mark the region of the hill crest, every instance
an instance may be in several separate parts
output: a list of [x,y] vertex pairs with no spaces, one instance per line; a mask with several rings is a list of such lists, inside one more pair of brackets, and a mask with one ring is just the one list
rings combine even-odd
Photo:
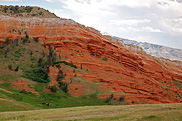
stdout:
[[0,5],[0,15],[5,15],[17,17],[34,17],[49,18],[59,18],[53,13],[49,12],[49,11],[39,7],[33,6],[17,6],[19,5],[13,6],[6,6]]

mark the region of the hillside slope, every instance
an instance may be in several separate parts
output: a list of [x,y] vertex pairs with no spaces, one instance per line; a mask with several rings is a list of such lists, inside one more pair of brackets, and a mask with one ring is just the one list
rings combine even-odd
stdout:
[[[81,106],[97,105],[101,105],[110,104],[102,100],[97,98],[97,94],[96,89],[94,84],[90,84],[81,78],[76,76],[72,77],[71,82],[66,83],[62,80],[65,78],[67,72],[71,71],[74,74],[78,72],[78,71],[84,73],[84,71],[76,67],[73,63],[69,63],[61,60],[61,56],[57,57],[55,52],[53,48],[44,46],[40,43],[38,43],[39,39],[37,38],[30,39],[26,33],[22,38],[17,38],[14,40],[7,38],[5,43],[0,47],[0,108],[0,112],[7,111],[13,111],[28,110],[44,108],[55,108]],[[78,79],[81,84],[91,88],[86,88],[81,90],[86,91],[84,96],[79,95],[79,97],[74,97],[68,94],[68,83],[70,90],[72,87],[70,86],[77,82]],[[82,92],[78,94],[83,94]],[[73,94],[77,94],[76,92]]]
[[164,46],[154,44],[143,42],[139,42],[132,40],[124,39],[116,37],[113,38],[121,40],[126,44],[128,44],[135,45],[141,47],[145,52],[146,50],[146,53],[156,57],[160,57],[167,58],[173,60],[175,60],[182,61],[182,49],[177,49]]
[[25,6],[6,6],[0,5],[0,15],[6,15],[20,17],[35,17],[33,16],[37,17],[50,18],[58,18],[54,13],[50,13],[49,11],[39,7]]
[[[61,60],[75,65],[80,69],[75,71],[74,67],[70,69],[62,65],[61,67],[65,76],[64,82],[68,83],[68,93],[74,96],[79,96],[89,94],[97,93],[99,98],[105,99],[109,101],[112,100],[113,102],[120,101],[124,97],[126,104],[158,103],[171,103],[182,102],[182,63],[163,59],[159,59],[140,52],[134,52],[130,49],[126,49],[124,45],[111,37],[102,35],[96,30],[92,28],[86,27],[72,20],[56,18],[20,18],[1,15],[0,18],[0,41],[2,44],[6,42],[6,38],[9,38],[13,40],[25,36],[25,32],[32,38],[38,37],[41,43],[47,47],[53,47],[58,57],[60,56]],[[52,84],[57,84],[54,78],[58,73],[58,70],[51,68],[49,74],[52,78],[51,79]]]

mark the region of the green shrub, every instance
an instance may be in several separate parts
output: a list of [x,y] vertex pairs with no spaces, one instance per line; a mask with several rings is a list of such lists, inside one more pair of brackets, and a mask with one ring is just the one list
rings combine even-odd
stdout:
[[34,81],[40,82],[41,83],[45,83],[50,82],[50,81],[47,70],[45,70],[41,68],[37,68],[37,70],[35,67],[34,69],[27,71],[25,71],[25,77],[26,77]]
[[52,86],[49,86],[49,88],[52,92],[56,93],[58,90],[56,85]]
[[109,58],[105,57],[101,59],[104,61],[108,61],[108,59]]
[[60,61],[62,62],[56,62],[59,63],[64,63],[64,64],[77,69],[78,67],[71,62],[71,63],[64,61]]
[[112,94],[108,97],[107,97],[105,101],[106,103],[112,100],[114,96],[114,94]]
[[65,82],[60,81],[58,82],[60,86],[60,87],[63,91],[63,92],[67,93],[68,91],[68,84]]
[[111,100],[114,96],[114,94],[111,94],[110,96]]
[[8,65],[8,67],[10,70],[14,70],[12,68],[12,65]]
[[18,65],[14,71],[18,72],[19,71],[19,67]]
[[81,65],[81,70],[82,68],[82,63]]
[[107,103],[112,99],[110,97],[106,97],[105,102]]
[[30,43],[29,36],[26,31],[25,33],[25,37],[21,38],[23,40],[23,44],[27,43],[28,41]]
[[32,92],[28,92],[24,90],[26,89],[24,89],[18,92],[26,94],[32,94]]
[[59,86],[63,91],[63,92],[67,93],[68,91],[68,84],[67,83],[62,81],[66,75],[67,74],[63,74],[62,70],[59,70],[59,72],[57,77],[57,81],[59,85]]
[[60,64],[56,64],[56,66],[59,70],[61,67],[61,65]]
[[120,96],[122,97],[119,97],[119,101],[121,102],[125,100],[124,96]]
[[38,43],[39,41],[39,37],[34,37],[33,40]]

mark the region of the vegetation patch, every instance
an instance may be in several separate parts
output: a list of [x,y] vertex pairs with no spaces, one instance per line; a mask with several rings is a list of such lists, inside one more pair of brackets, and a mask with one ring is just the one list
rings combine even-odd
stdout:
[[174,82],[176,85],[177,86],[181,89],[182,89],[182,83],[176,80],[174,80]]
[[[19,5],[14,6],[10,5],[11,6],[6,6],[0,5],[0,16],[1,14],[4,15],[15,16],[19,17],[17,16],[24,17],[38,17],[53,18],[59,18],[53,13],[49,12],[49,11],[42,8],[29,6],[17,6]],[[13,30],[9,32],[19,32],[17,33],[21,34],[21,32],[17,30]]]
[[59,61],[54,64],[62,63],[69,66],[77,69],[78,67],[71,62],[71,63],[64,61]]
[[101,59],[104,61],[108,61],[108,59],[109,58],[105,57]]

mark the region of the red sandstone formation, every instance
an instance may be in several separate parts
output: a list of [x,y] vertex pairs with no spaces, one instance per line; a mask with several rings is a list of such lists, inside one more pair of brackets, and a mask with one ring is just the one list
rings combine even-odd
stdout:
[[[46,19],[42,18],[20,18],[4,16],[0,16],[0,42],[4,44],[4,39],[8,37],[12,39],[19,37],[25,36],[24,33],[26,31],[30,37],[39,37],[41,43],[45,43],[47,46],[49,45],[56,48],[57,56],[61,55],[62,60],[69,62],[73,62],[76,66],[80,68],[81,66],[85,73],[77,73],[77,76],[81,77],[91,83],[98,85],[99,92],[98,97],[102,98],[106,98],[109,94],[114,94],[114,97],[118,98],[121,96],[125,96],[126,102],[129,104],[154,103],[167,103],[182,102],[182,88],[180,87],[180,83],[182,86],[182,63],[177,61],[176,62],[161,58],[156,58],[148,55],[140,48],[136,46],[130,46],[124,45],[121,41],[115,40],[108,36],[104,36],[94,29],[86,27],[77,23],[72,20],[63,19],[55,18]],[[69,93],[75,95],[79,96],[84,94],[85,92],[83,88],[87,88],[81,84],[73,84],[75,83],[69,85]],[[56,84],[54,76],[57,76],[57,71],[52,68],[50,70],[50,75],[53,76],[53,80],[50,85]],[[75,75],[74,73],[63,71],[68,74],[64,81],[67,81]],[[108,59],[107,62],[103,60],[104,57]],[[17,31],[21,31],[21,36]]]

